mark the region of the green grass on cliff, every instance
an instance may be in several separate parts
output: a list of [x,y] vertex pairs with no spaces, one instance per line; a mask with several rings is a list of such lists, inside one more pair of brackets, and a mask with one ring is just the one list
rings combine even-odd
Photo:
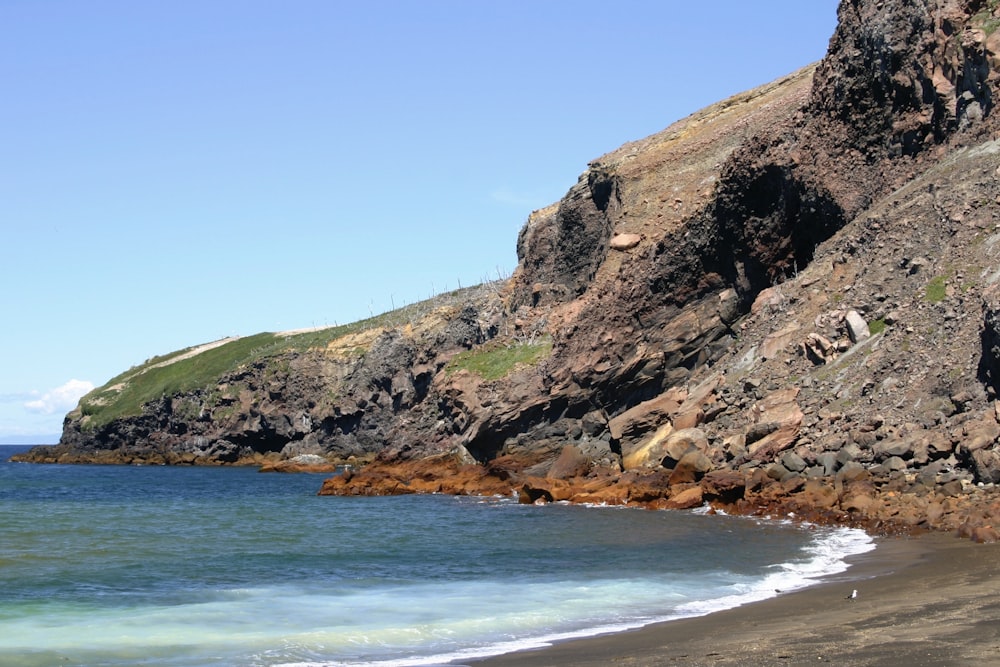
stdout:
[[282,343],[281,338],[271,333],[262,333],[257,335],[239,338],[215,348],[204,351],[192,357],[163,365],[159,365],[183,354],[186,350],[150,359],[145,363],[121,374],[83,398],[80,403],[83,415],[88,417],[87,426],[98,427],[117,418],[140,414],[143,405],[160,397],[190,390],[210,384],[227,372],[235,369],[240,365],[261,356]]
[[445,370],[449,373],[464,369],[477,374],[488,381],[499,379],[507,375],[519,364],[534,365],[549,354],[552,348],[552,340],[548,338],[535,342],[509,345],[485,346],[465,351],[455,356],[449,363]]
[[141,414],[143,405],[157,399],[217,384],[222,377],[244,365],[288,351],[296,351],[323,346],[336,339],[362,328],[362,322],[289,336],[264,333],[239,338],[214,348],[203,351],[191,357],[163,365],[159,365],[188,351],[184,350],[154,358],[121,374],[83,398],[80,403],[82,414],[87,417],[86,427],[97,428],[116,419]]
[[945,299],[947,295],[947,277],[940,275],[933,278],[926,286],[925,291],[924,298],[926,302],[933,304],[939,303]]
[[457,306],[477,297],[478,292],[491,289],[490,283],[453,291],[357,322],[291,335],[261,333],[236,339],[188,358],[161,365],[188,352],[190,348],[155,357],[117,376],[81,399],[80,408],[85,420],[84,427],[89,429],[101,427],[116,419],[141,415],[143,405],[161,398],[217,385],[223,376],[245,365],[290,351],[301,351],[325,346],[339,338],[366,330],[398,327],[418,320],[434,309],[443,306]]

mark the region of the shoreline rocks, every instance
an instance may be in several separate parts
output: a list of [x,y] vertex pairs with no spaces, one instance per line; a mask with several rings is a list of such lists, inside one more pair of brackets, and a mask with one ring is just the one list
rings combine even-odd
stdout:
[[820,524],[856,526],[876,534],[904,534],[930,530],[948,532],[985,543],[1000,540],[1000,488],[979,488],[943,475],[932,476],[904,471],[875,474],[857,464],[844,465],[836,475],[810,477],[799,472],[777,477],[764,467],[745,470],[720,469],[709,471],[696,480],[675,476],[676,470],[646,470],[614,474],[605,472],[567,479],[526,475],[515,460],[489,469],[447,457],[406,462],[376,462],[355,471],[327,479],[319,495],[399,495],[417,493],[513,497],[526,504],[558,502],[618,505],[651,509],[689,509],[707,504],[712,510],[738,514],[779,517]]

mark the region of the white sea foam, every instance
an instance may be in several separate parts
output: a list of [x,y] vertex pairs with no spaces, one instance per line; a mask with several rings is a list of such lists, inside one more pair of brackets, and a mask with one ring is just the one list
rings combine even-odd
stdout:
[[253,471],[91,468],[75,469],[0,466],[12,483],[0,484],[0,500],[17,488],[17,503],[7,503],[0,580],[0,665],[18,667],[60,664],[169,667],[310,665],[432,665],[547,645],[566,639],[626,630],[658,621],[707,613],[800,587],[845,569],[844,557],[873,548],[872,540],[859,531],[819,528],[805,532],[787,522],[609,508],[521,505],[508,498],[450,500],[445,497],[350,499],[316,498],[310,479],[262,476]]
[[101,655],[110,650],[120,657],[131,656],[169,664],[195,664],[169,658],[189,650],[244,657],[248,649],[256,653],[255,666],[338,667],[365,665],[372,667],[428,666],[547,646],[560,641],[639,628],[650,623],[702,615],[774,596],[776,590],[789,591],[846,570],[845,558],[875,548],[872,539],[859,530],[818,528],[803,556],[774,566],[764,577],[709,570],[690,577],[653,579],[624,577],[590,581],[462,581],[421,585],[339,586],[259,586],[217,591],[209,598],[177,604],[89,610],[68,608],[59,613],[5,619],[0,652],[11,656],[44,644],[54,655]]
[[[428,655],[339,661],[324,660],[282,663],[281,667],[428,667],[514,652],[547,647],[557,642],[636,629],[650,624],[704,615],[770,598],[782,593],[810,586],[825,578],[844,572],[849,567],[846,558],[868,552],[876,548],[873,539],[861,530],[846,528],[816,528],[815,540],[806,549],[805,557],[774,565],[771,573],[762,578],[748,578],[742,581],[725,573],[688,583],[686,588],[679,583],[639,582],[597,583],[587,591],[587,605],[601,605],[601,599],[608,606],[600,607],[605,612],[615,610],[615,601],[629,600],[628,609],[619,609],[617,613],[625,615],[624,619],[605,619],[573,629],[528,635],[508,639],[480,640],[467,647]],[[560,611],[550,607],[536,616],[529,614],[519,616],[513,610],[507,618],[494,616],[489,619],[490,626],[500,626],[511,635],[543,626],[554,616],[559,617]],[[542,598],[550,600],[562,595],[564,609],[579,608],[571,595],[547,587],[526,600],[520,597],[522,604],[543,603]],[[447,634],[456,637],[476,628],[454,625]],[[739,581],[716,587],[712,584],[735,579]],[[707,597],[695,597],[706,591],[713,591]]]
[[819,533],[814,541],[806,550],[808,558],[774,565],[772,572],[763,579],[741,586],[733,594],[705,600],[694,601],[680,605],[676,609],[677,614],[674,618],[702,615],[773,597],[781,593],[799,589],[812,585],[823,579],[846,571],[849,566],[846,559],[876,549],[874,540],[862,530],[849,528],[817,529]]

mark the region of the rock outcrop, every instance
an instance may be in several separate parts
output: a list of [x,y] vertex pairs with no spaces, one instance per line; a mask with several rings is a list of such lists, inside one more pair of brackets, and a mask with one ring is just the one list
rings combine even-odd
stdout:
[[[519,266],[510,280],[456,293],[423,308],[289,345],[259,350],[202,385],[180,388],[108,418],[110,407],[123,403],[145,367],[96,391],[68,416],[60,446],[27,454],[27,461],[274,464],[307,454],[354,467],[324,484],[323,494],[428,493],[516,494],[523,502],[567,501],[686,508],[708,503],[731,511],[779,513],[887,530],[948,529],[981,540],[996,540],[1000,526],[1000,297],[1000,135],[994,104],[1000,67],[1000,7],[987,0],[842,1],[828,54],[819,64],[720,103],[593,161],[562,201],[532,214],[517,239]],[[202,355],[223,355],[230,342]]]

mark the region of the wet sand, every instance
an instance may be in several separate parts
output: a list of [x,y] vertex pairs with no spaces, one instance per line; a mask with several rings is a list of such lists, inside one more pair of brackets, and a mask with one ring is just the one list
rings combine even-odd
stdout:
[[[649,667],[662,665],[709,666],[754,666],[830,664],[852,666],[923,666],[1000,664],[1000,544],[982,545],[944,535],[930,535],[913,538],[882,538],[875,551],[853,558],[848,571],[814,587],[780,595],[772,599],[713,614],[649,626],[639,630],[560,643],[547,648],[504,655],[471,663],[474,667],[611,666]],[[844,599],[854,588],[858,590],[857,600]]]

